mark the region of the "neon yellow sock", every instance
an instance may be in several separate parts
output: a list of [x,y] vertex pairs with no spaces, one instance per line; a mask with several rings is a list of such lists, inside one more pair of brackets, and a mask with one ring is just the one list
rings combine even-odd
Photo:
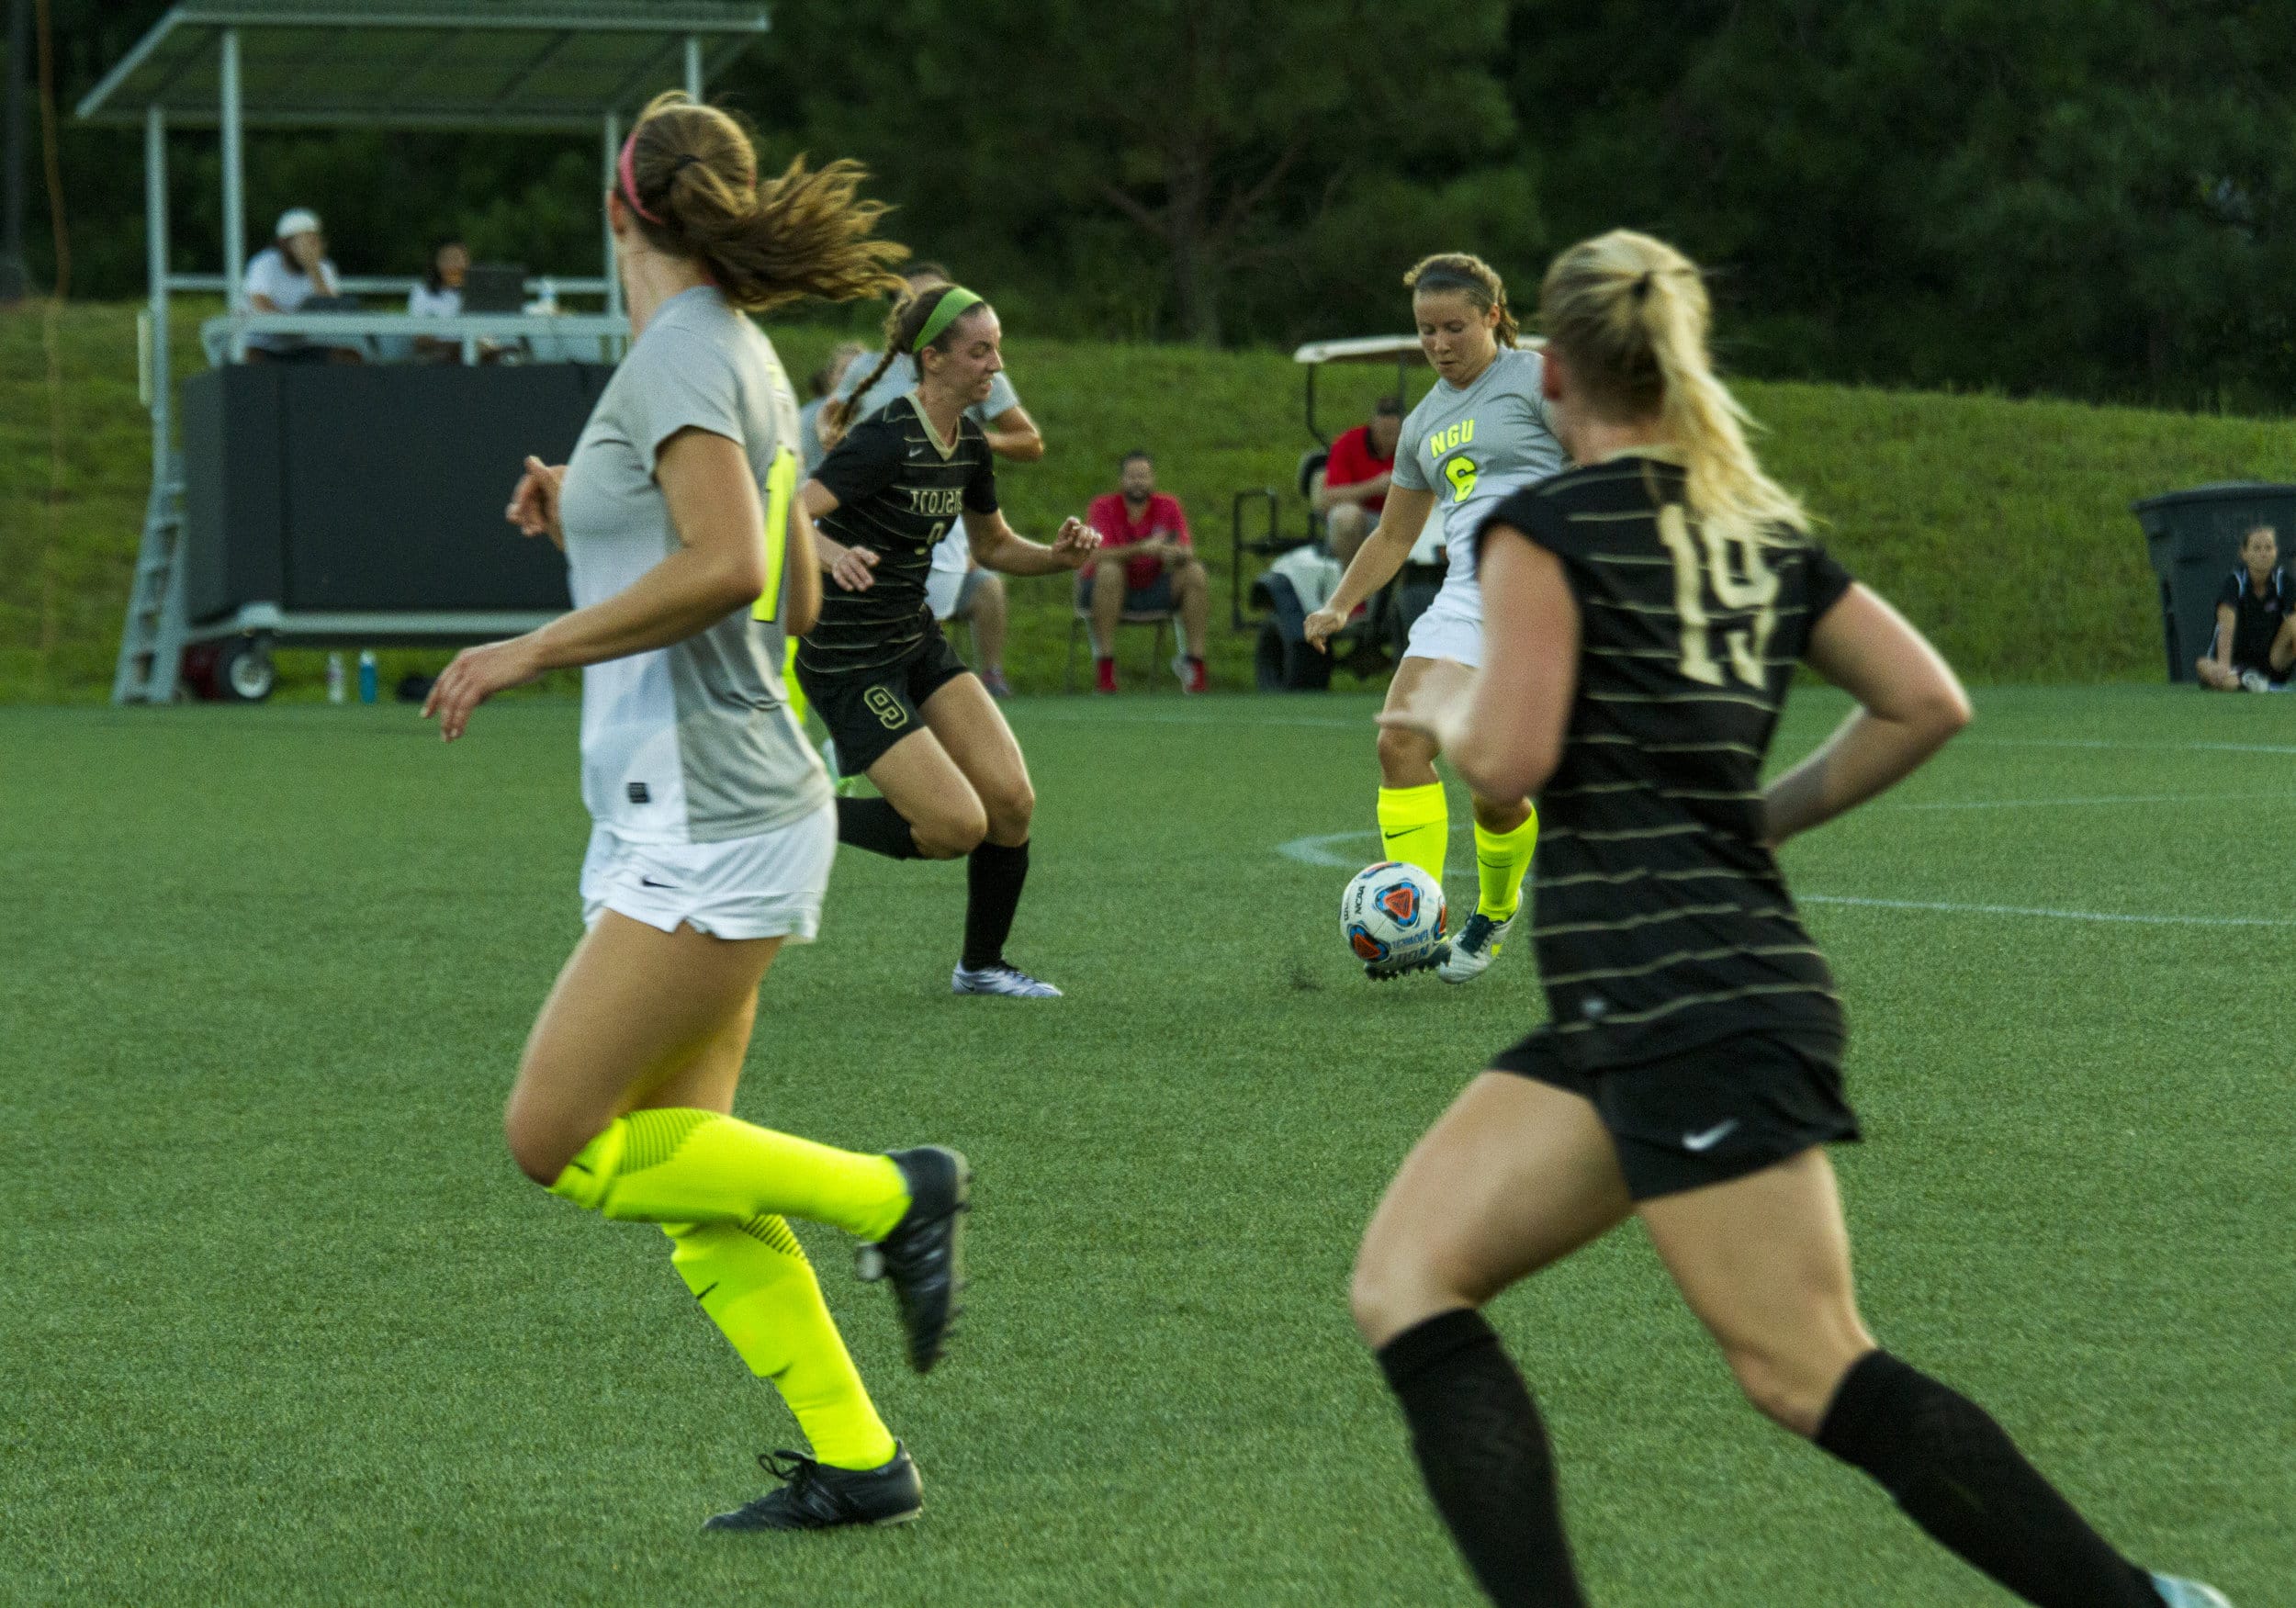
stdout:
[[1531,861],[1538,832],[1538,817],[1534,806],[1524,823],[1506,834],[1490,831],[1478,822],[1473,829],[1479,872],[1479,911],[1497,924],[1513,917],[1519,906],[1523,880]]
[[1441,883],[1448,843],[1447,802],[1440,782],[1404,788],[1380,787],[1378,795],[1377,814],[1386,859],[1417,865]]
[[613,1220],[676,1223],[737,1221],[776,1213],[827,1223],[867,1240],[882,1239],[896,1224],[909,1204],[908,1187],[890,1157],[842,1151],[698,1108],[651,1108],[617,1119],[587,1144],[550,1186],[554,1192]]
[[877,1413],[823,1299],[813,1268],[783,1218],[768,1214],[739,1222],[662,1225],[673,1243],[673,1264],[702,1307],[755,1375],[771,1381],[795,1416],[817,1459],[829,1467],[854,1469],[880,1467],[895,1455],[895,1442]]
[[797,727],[802,732],[805,725],[809,705],[796,675],[796,659],[800,640],[793,635],[787,640],[782,676],[786,695],[787,706]]

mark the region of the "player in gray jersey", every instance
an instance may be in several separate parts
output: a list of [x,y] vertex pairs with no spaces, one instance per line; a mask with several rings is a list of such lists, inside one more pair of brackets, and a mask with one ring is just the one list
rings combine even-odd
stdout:
[[580,882],[587,928],[530,1034],[504,1123],[519,1167],[555,1194],[613,1220],[657,1222],[671,1241],[673,1266],[750,1368],[777,1386],[810,1445],[767,1463],[782,1486],[709,1524],[715,1529],[787,1529],[906,1520],[922,1505],[917,1468],[874,1411],[786,1218],[805,1217],[869,1241],[894,1289],[917,1370],[937,1361],[957,1293],[956,1243],[969,1177],[962,1156],[940,1146],[874,1155],[838,1151],[730,1117],[765,973],[781,945],[814,938],[835,844],[836,815],[827,777],[791,718],[780,669],[784,642],[817,616],[823,594],[811,526],[798,498],[797,406],[772,345],[743,313],[807,297],[846,300],[898,287],[885,264],[901,248],[871,237],[882,207],[857,199],[861,169],[843,162],[812,173],[800,163],[760,185],[751,141],[732,118],[671,92],[649,104],[623,149],[606,206],[633,340],[565,467],[529,460],[507,513],[527,535],[546,534],[568,554],[575,610],[528,635],[465,651],[440,678],[424,710],[454,741],[487,696],[555,668],[583,667],[582,789],[595,824]]
[[[1443,521],[1448,572],[1435,600],[1414,624],[1386,701],[1390,712],[1457,692],[1482,661],[1480,594],[1475,579],[1474,529],[1499,500],[1560,469],[1563,461],[1540,394],[1542,358],[1516,345],[1518,332],[1501,276],[1479,258],[1462,253],[1426,257],[1405,275],[1419,338],[1439,379],[1404,422],[1380,523],[1362,545],[1331,599],[1305,621],[1306,638],[1321,650],[1361,602],[1388,583],[1406,561],[1430,514]],[[1478,905],[1451,942],[1405,967],[1368,961],[1365,971],[1375,979],[1432,965],[1446,983],[1466,984],[1484,973],[1511,932],[1538,830],[1536,813],[1526,798],[1490,798],[1471,790]],[[1441,881],[1450,841],[1447,801],[1434,765],[1439,747],[1422,732],[1388,725],[1377,739],[1381,778],[1377,810],[1385,859],[1416,864]]]
[[[1486,1592],[1509,1608],[1584,1608],[1539,1411],[1480,1306],[1633,1217],[1758,1410],[1875,1480],[1931,1538],[2040,1608],[2230,1608],[2221,1592],[2133,1565],[2098,1535],[1977,1404],[1879,1348],[1858,1310],[1841,1201],[1825,1144],[1858,1134],[1840,1081],[1841,1015],[1822,958],[1801,928],[1773,849],[1902,781],[1970,718],[1955,675],[1918,632],[1813,542],[1798,501],[1762,473],[1707,354],[1708,302],[1696,267],[1662,242],[1621,230],[1571,248],[1548,271],[1540,308],[1549,343],[1545,391],[1576,469],[1508,499],[1483,524],[1489,662],[1462,692],[1385,716],[1438,736],[1460,773],[1492,793],[1542,793],[1555,863],[1543,866],[1536,916],[1548,1018],[1496,1057],[1413,1149],[1365,1232],[1351,1291],[1356,1321],[1401,1402],[1428,1490]],[[1851,695],[1858,706],[1818,750],[1763,786],[1761,774],[1780,711],[1803,662]]]

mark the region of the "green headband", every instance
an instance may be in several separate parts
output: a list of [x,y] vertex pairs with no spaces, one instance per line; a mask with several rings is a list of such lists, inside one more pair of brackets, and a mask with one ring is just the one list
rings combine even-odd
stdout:
[[912,351],[919,351],[932,344],[964,312],[985,300],[980,295],[961,287],[951,287],[942,297],[918,333],[913,344]]

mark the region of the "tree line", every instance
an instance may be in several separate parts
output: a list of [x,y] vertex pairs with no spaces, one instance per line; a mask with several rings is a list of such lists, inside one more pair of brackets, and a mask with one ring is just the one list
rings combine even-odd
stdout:
[[[1622,223],[1665,234],[1711,268],[1727,359],[1739,373],[2282,412],[2295,397],[2296,7],[2223,0],[1295,0],[1258,8],[1210,0],[849,0],[835,6],[784,0],[768,34],[711,92],[754,119],[771,155],[857,156],[897,210],[889,230],[994,293],[1017,327],[1083,337],[1255,344],[1406,328],[1401,272],[1426,251],[1467,248],[1493,261],[1528,304],[1545,260],[1573,239]],[[594,272],[600,162],[594,141],[552,137],[353,131],[249,136],[250,239],[289,203],[319,207],[345,271],[415,272],[434,237],[458,233],[479,257]],[[163,0],[51,0],[73,296],[130,298],[143,289],[140,137],[69,123],[69,107],[165,10]],[[183,268],[220,262],[219,155],[211,135],[174,141],[174,253]],[[31,183],[32,273],[53,273],[39,173]]]

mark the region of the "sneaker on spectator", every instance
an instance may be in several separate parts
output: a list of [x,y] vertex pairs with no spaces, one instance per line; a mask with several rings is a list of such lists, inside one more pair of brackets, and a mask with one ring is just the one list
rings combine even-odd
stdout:
[[1007,698],[1011,696],[1011,690],[1001,669],[990,669],[983,671],[980,678],[984,685],[994,698]]
[[1208,691],[1207,669],[1204,661],[1183,653],[1174,656],[1170,667],[1180,681],[1183,692],[1189,694],[1202,693]]
[[2254,669],[2243,671],[2238,681],[2242,689],[2251,692],[2268,692],[2271,691],[2270,683],[2265,676]]
[[1103,694],[1115,694],[1118,691],[1114,658],[1097,658],[1096,661],[1096,692]]

